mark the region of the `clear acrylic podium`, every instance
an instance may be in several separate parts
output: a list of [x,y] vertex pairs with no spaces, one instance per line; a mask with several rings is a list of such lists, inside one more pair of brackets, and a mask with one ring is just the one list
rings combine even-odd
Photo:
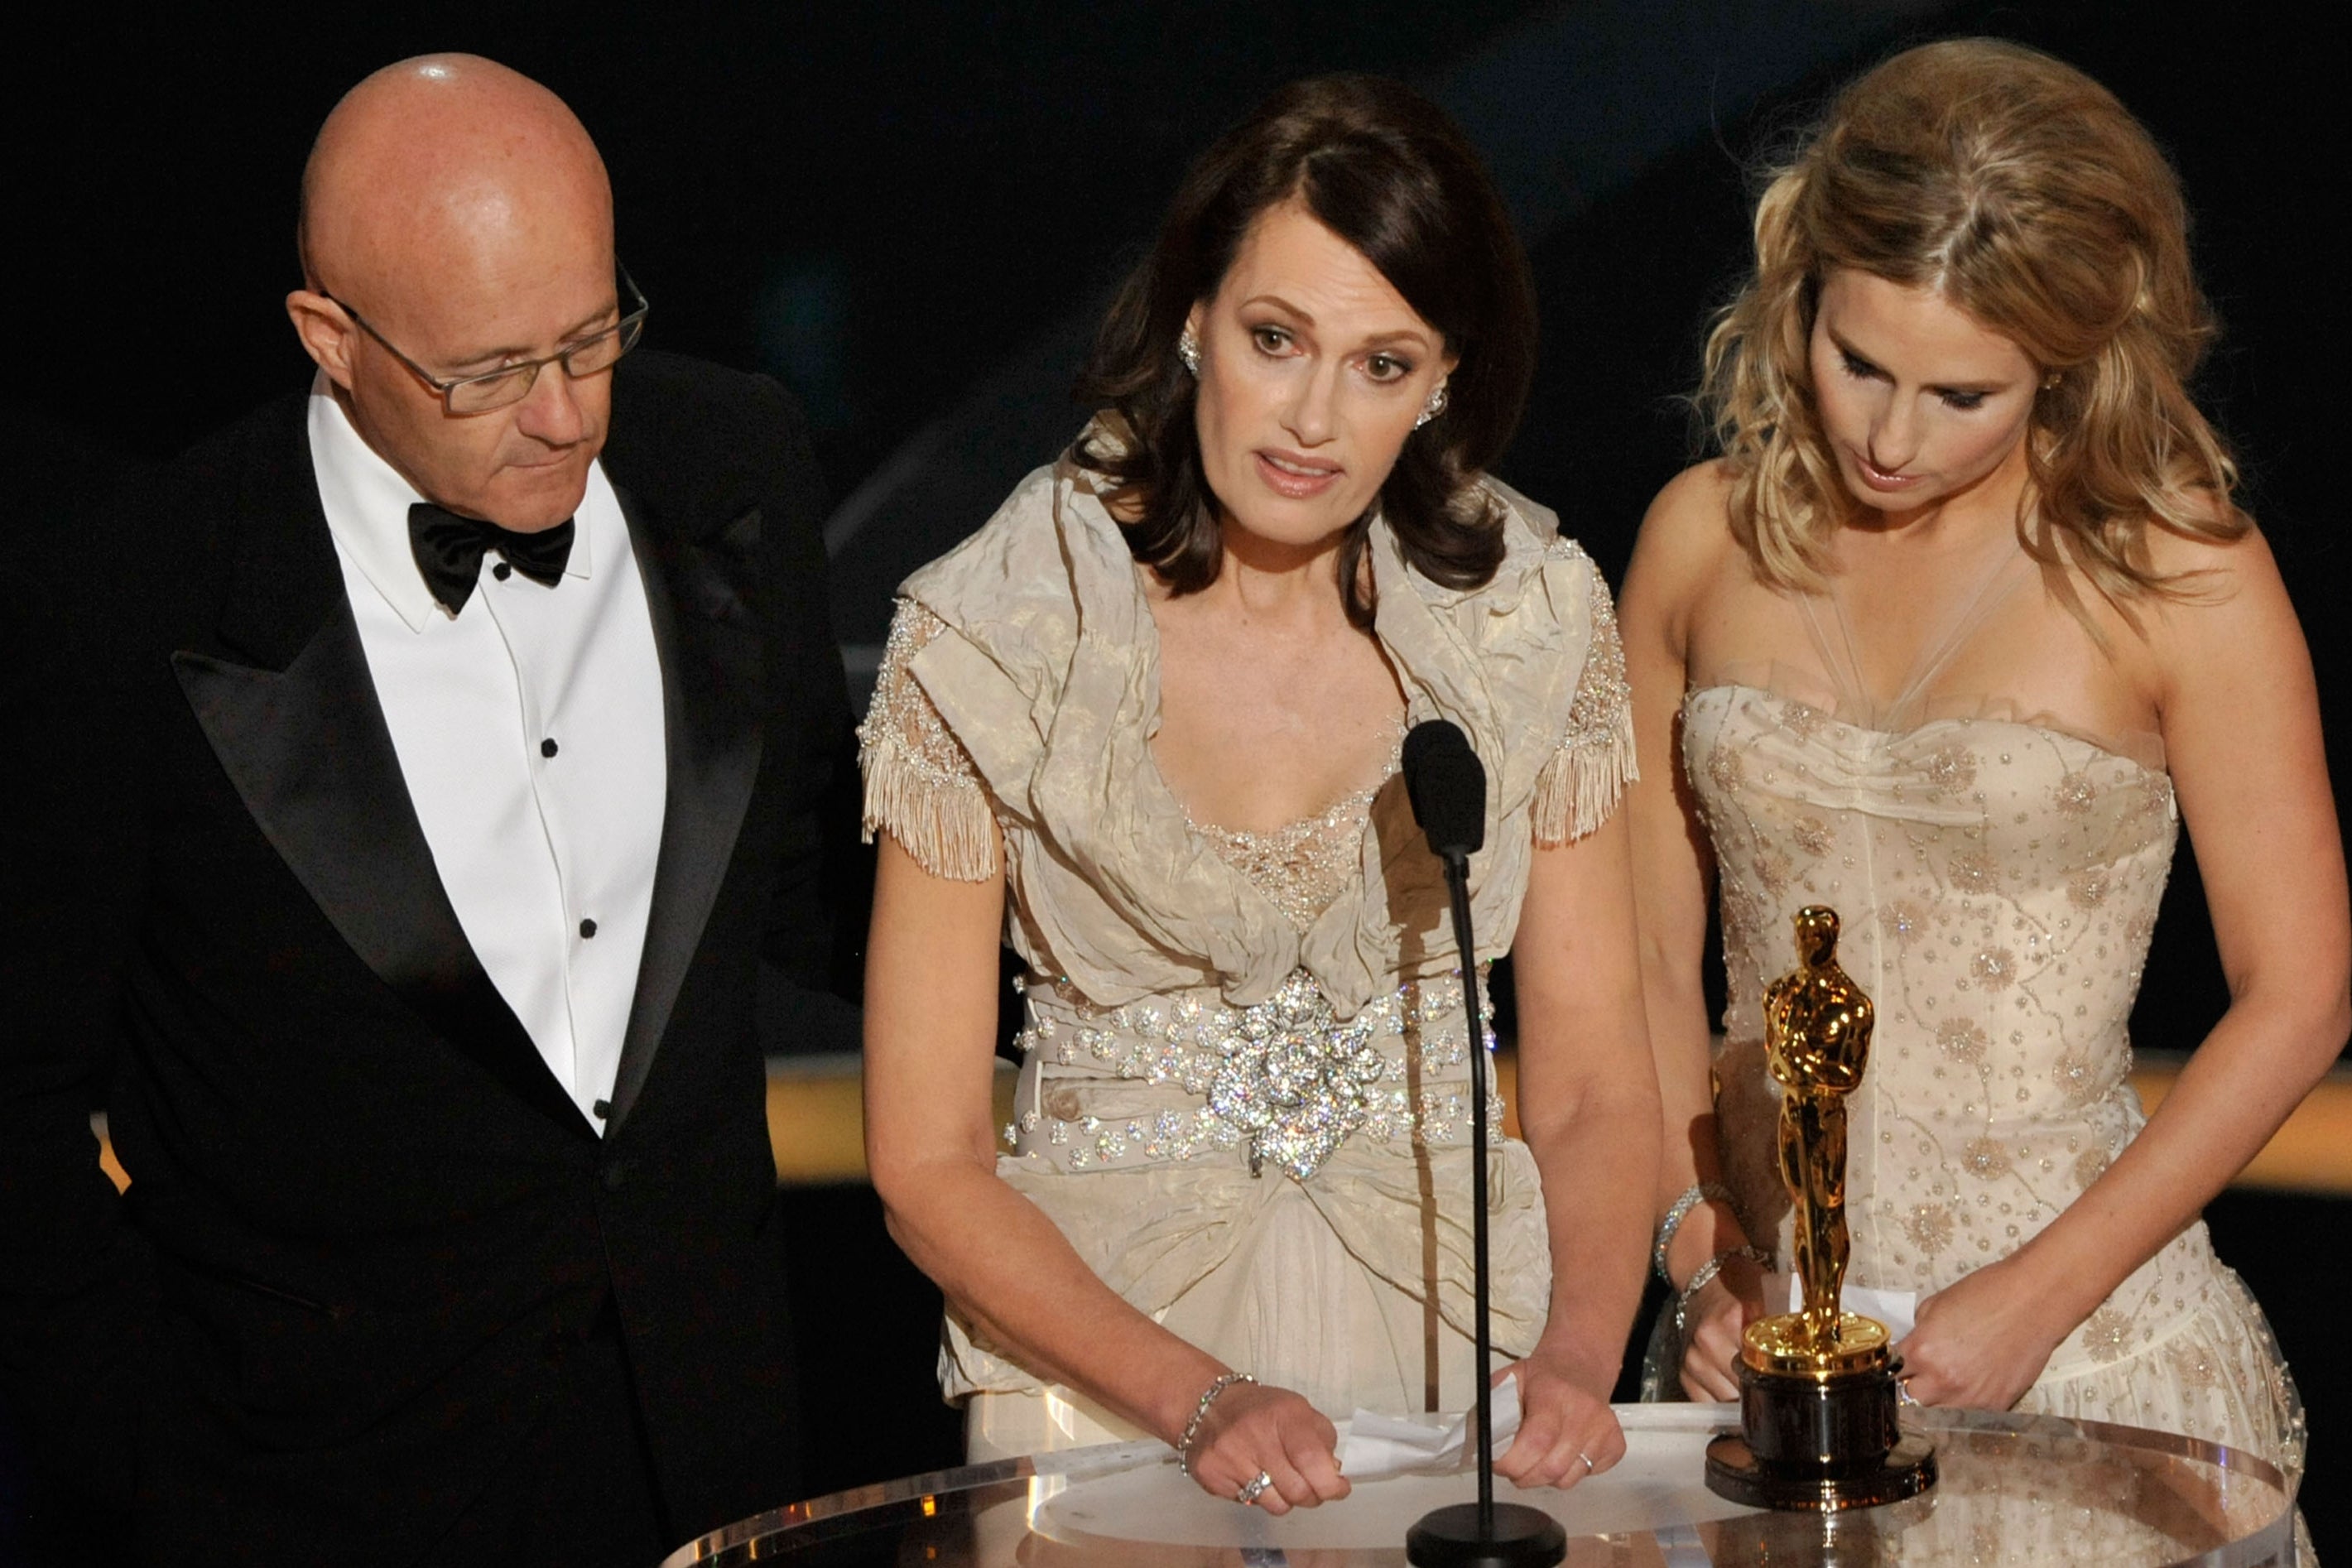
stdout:
[[[1729,1405],[1620,1405],[1630,1450],[1620,1466],[1568,1491],[1497,1492],[1549,1510],[1567,1529],[1570,1568],[1728,1568],[1734,1564],[1900,1565],[2073,1563],[2211,1565],[2218,1568],[2294,1563],[2293,1496],[2276,1468],[2231,1448],[2127,1426],[1973,1411],[1906,1410],[1906,1426],[1936,1442],[1942,1480],[1930,1493],[1898,1504],[1829,1516],[1754,1511],[1715,1496],[1703,1484],[1705,1442],[1737,1425]],[[1472,1475],[1411,1476],[1360,1484],[1349,1499],[1278,1519],[1210,1497],[1181,1477],[1164,1446],[1135,1442],[981,1465],[846,1491],[761,1514],[678,1548],[662,1568],[785,1562],[830,1568],[908,1564],[1027,1568],[1349,1568],[1357,1564],[1403,1565],[1405,1530],[1429,1508],[1475,1496]]]

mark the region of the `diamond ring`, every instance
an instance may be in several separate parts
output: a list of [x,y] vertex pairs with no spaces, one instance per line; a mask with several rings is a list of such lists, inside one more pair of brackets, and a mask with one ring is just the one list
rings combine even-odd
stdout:
[[1260,1495],[1273,1485],[1273,1479],[1267,1471],[1262,1469],[1253,1479],[1242,1485],[1235,1493],[1235,1500],[1244,1506],[1254,1504]]

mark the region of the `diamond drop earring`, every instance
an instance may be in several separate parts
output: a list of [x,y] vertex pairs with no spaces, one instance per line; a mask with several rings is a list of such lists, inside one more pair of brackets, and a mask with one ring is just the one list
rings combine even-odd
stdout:
[[1201,352],[1199,342],[1192,327],[1188,324],[1181,332],[1177,347],[1178,357],[1188,372],[1197,378],[1200,370]]
[[1414,423],[1413,428],[1418,429],[1427,425],[1444,412],[1448,405],[1449,396],[1447,382],[1441,381],[1433,390]]

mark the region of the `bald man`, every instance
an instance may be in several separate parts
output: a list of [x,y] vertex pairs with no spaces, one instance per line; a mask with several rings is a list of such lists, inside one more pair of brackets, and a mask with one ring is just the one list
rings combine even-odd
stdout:
[[[183,459],[47,607],[58,669],[27,751],[68,782],[24,856],[48,882],[12,890],[0,1079],[0,1391],[80,1506],[77,1541],[123,1520],[139,1560],[176,1563],[651,1563],[690,1535],[793,1497],[792,1377],[754,1006],[762,962],[818,980],[830,931],[815,889],[849,720],[823,599],[817,490],[797,413],[773,384],[635,349],[646,305],[615,261],[610,186],[589,135],[546,89],[484,59],[438,56],[390,67],[354,88],[323,126],[304,176],[303,283],[286,304],[316,379]],[[129,1191],[101,1176],[87,1117],[102,1099]]]

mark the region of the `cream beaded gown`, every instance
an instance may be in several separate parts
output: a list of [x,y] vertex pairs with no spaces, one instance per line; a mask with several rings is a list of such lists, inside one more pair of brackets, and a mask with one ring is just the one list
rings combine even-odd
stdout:
[[[1763,986],[1795,965],[1790,913],[1807,904],[1828,903],[1843,916],[1839,962],[1876,1002],[1878,1024],[1864,1085],[1848,1101],[1849,1284],[1929,1295],[2017,1249],[2085,1191],[2142,1127],[2126,1028],[2176,839],[2177,813],[2158,737],[2086,737],[1989,699],[1937,693],[1937,679],[1999,602],[2035,574],[2021,552],[2007,555],[1890,703],[1864,693],[1852,629],[1833,596],[1790,601],[1806,623],[1819,668],[1725,669],[1688,692],[1682,709],[1684,763],[1715,847],[1728,985],[1717,1107],[1725,1173],[1748,1232],[1788,1263],[1790,1206],[1775,1164],[1777,1100],[1763,1060]],[[2200,1220],[2163,1247],[2062,1342],[2018,1409],[2184,1433],[2246,1449],[2300,1472],[2304,1415],[2266,1321],[2236,1275],[2215,1259]]]
[[[1235,1366],[1298,1391],[1328,1414],[1465,1407],[1473,1396],[1466,1119],[1472,1063],[1440,869],[1415,827],[1395,768],[1310,818],[1274,834],[1238,833],[1192,820],[1150,761],[1158,714],[1157,639],[1139,571],[1089,473],[1070,457],[1032,476],[978,535],[908,581],[862,738],[868,829],[884,828],[934,875],[974,880],[992,874],[1002,834],[1009,942],[1026,965],[1023,1064],[999,1173],[1054,1220],[1083,1260],[1133,1306]],[[1442,714],[1465,729],[1490,773],[1486,847],[1471,865],[1481,962],[1509,949],[1534,847],[1588,832],[1608,815],[1632,769],[1626,695],[1605,585],[1548,513],[1494,485],[1506,524],[1507,558],[1486,588],[1446,590],[1410,571],[1384,523],[1371,528],[1377,637],[1404,689],[1407,724]],[[940,1366],[944,1394],[971,1402],[968,1432],[973,1458],[1137,1435],[1085,1398],[1040,1380],[950,1312]],[[1496,1152],[1495,1343],[1512,1356],[1533,1348],[1549,1300],[1549,1244],[1532,1158],[1515,1142]]]

